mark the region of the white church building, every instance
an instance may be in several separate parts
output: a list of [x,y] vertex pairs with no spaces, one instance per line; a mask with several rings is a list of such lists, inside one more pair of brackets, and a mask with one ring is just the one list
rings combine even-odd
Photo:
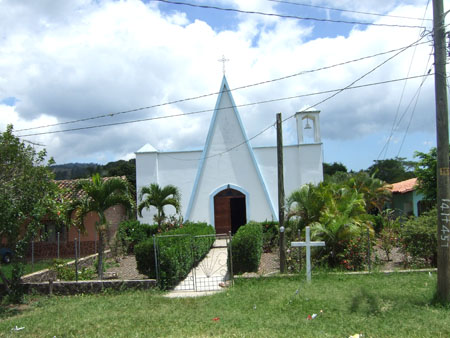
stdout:
[[[206,222],[214,226],[217,233],[236,232],[240,226],[250,221],[278,220],[278,211],[277,150],[276,146],[260,147],[252,147],[249,140],[224,75],[203,150],[193,151],[158,151],[148,143],[136,152],[136,169],[137,191],[152,183],[158,183],[161,187],[171,184],[179,188],[181,195],[181,212],[184,220]],[[323,154],[320,134],[319,111],[314,111],[296,113],[297,133],[297,144],[283,147],[285,191],[286,197],[305,183],[318,183],[323,180]],[[143,210],[142,222],[152,224],[155,210]],[[305,143],[303,130],[306,125],[307,129],[313,128],[314,136],[311,142]]]

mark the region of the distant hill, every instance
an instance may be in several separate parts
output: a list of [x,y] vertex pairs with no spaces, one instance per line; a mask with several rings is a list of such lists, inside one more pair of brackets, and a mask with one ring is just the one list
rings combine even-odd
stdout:
[[136,172],[135,159],[131,159],[127,161],[121,160],[107,163],[106,165],[102,165],[93,163],[70,163],[50,166],[50,169],[54,172],[56,180],[87,178],[91,177],[95,173],[99,173],[102,177],[111,176],[126,176],[129,181],[130,181],[135,188],[136,184]]

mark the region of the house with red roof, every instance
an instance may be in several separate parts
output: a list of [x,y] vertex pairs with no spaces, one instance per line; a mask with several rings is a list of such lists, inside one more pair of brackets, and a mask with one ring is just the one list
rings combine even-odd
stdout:
[[424,201],[424,197],[421,193],[417,191],[417,178],[412,178],[407,180],[395,183],[390,186],[390,190],[392,191],[392,201],[389,207],[394,210],[395,210],[398,216],[420,216],[420,214],[429,209],[427,201]]
[[[43,220],[45,226],[41,234],[41,240],[34,243],[34,256],[41,258],[47,257],[52,258],[57,257],[58,251],[58,241],[59,243],[59,253],[61,257],[70,257],[74,256],[75,239],[82,241],[78,245],[80,252],[80,256],[85,256],[96,252],[98,236],[95,228],[95,224],[98,220],[98,215],[93,212],[89,212],[85,217],[83,221],[84,227],[84,231],[80,231],[75,227],[66,228],[65,226],[60,227],[53,220]],[[119,204],[106,210],[105,214],[109,224],[107,239],[113,239],[121,222],[127,219],[127,214],[125,208]],[[75,179],[71,180],[63,180],[55,181],[60,189],[63,191],[63,198],[69,200],[78,199],[83,197],[84,192],[77,189],[81,179]],[[107,181],[111,177],[107,177],[102,179]],[[122,176],[121,179],[126,180],[126,176]]]

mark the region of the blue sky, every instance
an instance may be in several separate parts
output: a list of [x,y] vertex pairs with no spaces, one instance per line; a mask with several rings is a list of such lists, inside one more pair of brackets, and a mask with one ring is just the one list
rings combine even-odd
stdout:
[[[423,23],[428,28],[382,27],[378,24],[421,26],[421,21],[397,17],[432,18],[432,9],[427,0],[334,1],[328,0],[292,0],[299,3],[348,10],[338,11],[263,0],[190,0],[185,2],[251,11],[346,21],[371,22],[371,26],[283,18],[189,7],[155,1],[71,0],[56,3],[50,0],[2,0],[0,7],[0,129],[13,122],[15,130],[58,124],[54,126],[17,132],[26,140],[43,145],[57,163],[76,162],[105,162],[130,158],[143,144],[150,143],[158,150],[202,149],[212,111],[188,116],[92,129],[81,129],[97,125],[214,109],[215,96],[121,114],[114,113],[217,92],[222,78],[222,64],[218,61],[224,54],[227,59],[226,74],[231,89],[285,77],[289,78],[232,91],[236,105],[251,105],[238,108],[249,138],[273,123],[278,111],[286,117],[309,107],[321,111],[321,128],[325,162],[341,162],[353,170],[366,169],[376,160],[398,156],[412,158],[414,151],[428,151],[435,143],[433,77],[428,77],[422,86],[420,78],[345,90],[330,98],[333,93],[310,95],[315,93],[344,88],[350,84],[363,85],[422,75],[432,68],[430,21]],[[275,133],[272,129],[251,141],[255,146],[275,144]],[[291,118],[284,124],[285,144],[292,144],[296,141],[295,126]],[[410,45],[421,38],[425,34],[417,47],[409,47],[387,62],[394,53],[369,58],[356,62],[348,62]],[[346,64],[315,72],[310,71],[340,63]],[[72,132],[48,133],[69,128],[81,128]],[[370,16],[354,12],[373,12],[386,16]],[[59,124],[81,119],[87,119],[76,123]],[[273,103],[253,104],[274,99]]]

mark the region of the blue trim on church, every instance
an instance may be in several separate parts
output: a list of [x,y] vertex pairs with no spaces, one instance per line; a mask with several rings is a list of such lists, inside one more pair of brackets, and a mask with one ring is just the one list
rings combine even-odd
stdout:
[[[261,172],[248,138],[235,104],[233,97],[229,91],[230,90],[225,76],[224,75],[220,89],[221,88],[216,104],[207,137],[204,149],[200,161],[193,188],[185,216],[185,220],[189,220],[192,210],[193,204],[197,195],[198,185],[203,171],[203,167],[210,144],[215,124],[216,118],[223,93],[227,92],[231,101],[233,110],[236,116],[248,148],[252,160],[260,182],[268,203],[270,207],[273,219],[278,221],[278,217],[275,212],[272,200],[268,192],[266,184]],[[251,219],[251,214],[249,209],[247,206],[247,219]],[[211,221],[214,223],[214,213]],[[246,201],[248,201],[247,195],[249,195],[247,192]]]

